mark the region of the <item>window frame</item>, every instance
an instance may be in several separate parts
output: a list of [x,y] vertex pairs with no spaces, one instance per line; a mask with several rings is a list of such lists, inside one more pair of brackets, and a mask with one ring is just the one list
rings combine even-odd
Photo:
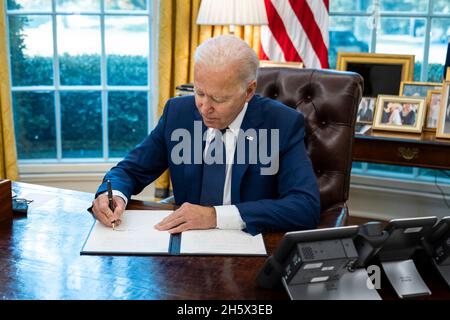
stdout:
[[[54,102],[56,146],[56,158],[38,159],[18,159],[19,167],[23,164],[28,169],[30,165],[39,167],[40,164],[49,164],[56,165],[61,164],[65,167],[66,163],[86,163],[87,170],[99,163],[116,163],[121,158],[109,157],[108,116],[108,93],[114,91],[147,91],[147,134],[153,129],[157,111],[158,95],[158,80],[156,67],[158,58],[157,46],[158,42],[158,23],[159,1],[147,0],[147,10],[105,10],[105,0],[100,0],[100,9],[96,11],[88,11],[78,12],[67,10],[56,10],[56,0],[51,0],[51,10],[9,10],[7,1],[4,1],[7,41],[9,76],[11,87],[11,95],[15,92],[25,92],[48,91],[54,94]],[[52,58],[53,68],[53,85],[17,86],[12,86],[12,75],[10,51],[9,26],[9,16],[25,16],[27,15],[45,15],[51,17],[52,27],[53,54]],[[100,77],[101,81],[100,85],[61,85],[59,67],[57,17],[63,15],[91,15],[100,17],[100,34],[101,38]],[[132,16],[147,17],[148,28],[147,32],[148,38],[147,85],[142,86],[112,85],[107,85],[107,57],[105,43],[105,19],[110,16]],[[102,146],[103,152],[101,158],[63,158],[62,154],[61,99],[59,94],[63,91],[96,91],[101,93],[102,129]]]
[[330,11],[329,15],[330,18],[334,16],[339,17],[365,17],[374,19],[374,26],[371,30],[371,43],[369,51],[371,53],[376,53],[377,37],[377,32],[382,17],[383,18],[424,18],[426,21],[425,30],[422,68],[420,78],[418,81],[423,82],[427,81],[429,62],[429,55],[431,38],[430,34],[431,32],[432,20],[438,18],[446,18],[450,19],[450,13],[435,13],[433,6],[434,4],[432,0],[428,0],[427,12],[412,12],[390,11],[381,11],[380,9],[381,5],[379,0],[373,0],[373,4],[370,6],[374,9],[368,12],[364,11],[349,11],[345,12],[341,11]]
[[[369,53],[376,53],[377,37],[377,32],[381,19],[386,17],[395,18],[422,18],[426,20],[424,42],[422,67],[419,82],[427,82],[428,76],[429,58],[429,54],[431,43],[431,28],[433,19],[446,18],[450,19],[450,13],[438,13],[434,12],[434,4],[432,0],[428,0],[426,12],[381,11],[381,4],[379,0],[373,0],[371,7],[371,11],[329,11],[330,18],[334,16],[339,17],[365,17],[374,21],[374,26],[371,30],[371,43]],[[438,178],[434,181],[433,177],[421,174],[422,170],[418,167],[412,167],[412,173],[398,173],[387,170],[386,171],[370,169],[368,163],[361,162],[361,168],[355,167],[352,168],[352,177],[359,177],[355,180],[370,184],[375,183],[379,180],[393,184],[394,188],[405,189],[405,184],[392,183],[398,181],[407,180],[406,184],[408,184],[418,191],[422,189],[414,183],[425,184],[433,184],[432,188],[427,190],[429,193],[434,188],[435,181],[438,185],[446,185],[450,184],[450,178]],[[450,190],[449,188],[445,188],[446,191]]]

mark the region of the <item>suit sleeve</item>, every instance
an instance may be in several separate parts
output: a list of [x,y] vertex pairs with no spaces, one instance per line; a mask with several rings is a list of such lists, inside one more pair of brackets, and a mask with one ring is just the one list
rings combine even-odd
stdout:
[[291,230],[311,229],[316,227],[319,221],[320,211],[320,199],[318,187],[316,179],[311,162],[306,152],[304,141],[304,117],[299,113],[294,122],[287,131],[284,137],[280,137],[280,145],[279,162],[279,169],[277,174],[278,192],[279,196],[278,199],[267,199],[245,202],[240,203],[236,205],[246,225],[246,231],[252,234],[256,234],[262,232],[282,230],[284,231]]
[[156,127],[138,146],[127,154],[127,156],[114,167],[105,175],[103,182],[98,189],[96,195],[97,196],[107,190],[106,180],[110,179],[113,189],[122,192],[129,200],[131,195],[140,193],[144,188],[159,177],[168,167],[167,148],[164,135],[166,123],[169,111],[170,99],[165,107],[162,115]]

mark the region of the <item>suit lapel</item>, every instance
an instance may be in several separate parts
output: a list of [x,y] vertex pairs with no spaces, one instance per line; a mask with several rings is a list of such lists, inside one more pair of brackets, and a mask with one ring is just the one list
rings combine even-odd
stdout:
[[[247,110],[241,125],[241,130],[239,133],[238,140],[234,156],[234,162],[232,168],[231,191],[231,200],[232,204],[240,202],[240,191],[242,179],[249,165],[250,153],[250,143],[257,143],[258,139],[257,131],[263,120],[262,116],[261,107],[258,102],[259,98],[254,96],[248,104]],[[240,141],[245,146],[244,150],[245,154],[245,163],[238,163],[237,158],[239,150],[238,150]],[[255,129],[251,130],[248,129]]]
[[[207,128],[203,122],[201,116],[195,107],[194,116],[194,121],[197,121],[197,127],[194,123],[193,129],[190,131],[192,139],[191,148],[191,164],[184,165],[184,169],[185,183],[184,188],[186,196],[185,201],[192,203],[198,203],[200,199],[201,190],[202,182],[202,177],[203,167],[202,162],[198,163],[198,159],[195,159],[195,155],[197,152],[197,158],[203,156],[203,152],[205,145],[205,141],[203,140],[203,136]],[[201,133],[200,131],[200,127],[198,127],[199,122],[201,123]],[[193,140],[197,139],[197,141]]]

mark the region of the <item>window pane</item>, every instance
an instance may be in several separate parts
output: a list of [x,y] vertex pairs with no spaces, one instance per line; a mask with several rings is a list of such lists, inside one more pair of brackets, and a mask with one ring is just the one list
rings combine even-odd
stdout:
[[329,58],[330,68],[335,68],[336,66],[338,52],[369,52],[370,35],[371,37],[370,22],[371,20],[367,17],[352,17],[332,16],[330,20],[330,43]]
[[369,163],[368,166],[368,170],[372,173],[378,173],[379,175],[396,176],[404,174],[411,175],[411,179],[412,177],[413,171],[413,167],[400,166],[392,165],[379,164]]
[[330,8],[330,12],[356,11],[363,12],[367,12],[372,8],[368,8],[373,5],[373,0],[333,0],[329,2]]
[[95,11],[99,11],[100,9],[100,1],[102,0],[57,0],[56,3],[56,10],[59,11],[71,11],[78,12]]
[[108,85],[147,85],[148,37],[148,21],[147,17],[131,16],[119,17],[111,16],[105,18],[106,30],[106,41],[107,63]]
[[146,0],[106,0],[106,10],[146,10]]
[[447,19],[441,18],[443,19],[433,19],[431,29],[431,38],[429,54],[428,81],[437,82],[441,82],[443,78],[444,72],[443,68],[444,66],[448,44],[450,41],[450,18],[445,18]]
[[51,17],[47,15],[18,15],[9,17],[10,55],[12,78],[12,86],[42,85],[53,85],[53,65],[52,58],[53,54]]
[[443,183],[450,183],[450,170],[440,170],[428,169],[420,168],[419,171],[419,177],[425,180],[430,180],[434,181],[436,179],[438,182]]
[[428,0],[398,0],[394,1],[390,0],[381,0],[381,10],[383,11],[410,12],[427,12],[428,10]]
[[352,169],[356,169],[361,170],[362,168],[363,163],[361,162],[352,162]]
[[18,155],[19,159],[50,158],[56,158],[55,120],[54,107],[54,95],[50,92],[13,92],[13,99],[14,121]]
[[133,148],[146,137],[148,124],[147,109],[147,92],[109,92],[108,97],[109,108],[108,115],[109,149],[109,157],[123,157]]
[[442,13],[446,14],[450,13],[450,2],[447,0],[432,0],[433,2],[433,11],[436,13]]
[[47,11],[45,10],[51,11],[51,0],[8,0],[7,2],[9,11],[10,10],[15,10],[19,9],[26,10],[32,10]]
[[101,101],[101,96],[100,92],[86,91],[81,92],[61,92],[61,113],[62,117],[61,121],[62,133],[62,154],[63,158],[87,158],[102,157],[102,132]]
[[416,56],[415,57],[414,80],[420,81],[420,74],[423,57],[425,30],[426,20],[422,18],[381,18],[380,23],[381,29],[378,36],[376,48],[377,53],[407,54]]
[[100,85],[100,63],[101,47],[100,16],[76,15],[63,15],[57,17],[58,35],[58,49],[60,68],[60,79],[62,85]]

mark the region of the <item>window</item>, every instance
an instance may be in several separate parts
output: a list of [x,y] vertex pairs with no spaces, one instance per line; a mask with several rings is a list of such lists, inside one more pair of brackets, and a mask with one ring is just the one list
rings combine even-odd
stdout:
[[[450,2],[446,0],[401,0],[397,1],[385,0],[332,0],[330,4],[330,42],[329,59],[331,69],[336,67],[337,51],[363,52],[415,54],[414,81],[442,82],[443,78],[445,58],[448,43],[450,39]],[[428,182],[436,182],[450,184],[450,172],[446,171],[367,163],[353,163],[352,173],[359,174]]]
[[105,161],[122,157],[145,137],[152,128],[153,111],[152,104],[152,71],[154,55],[151,49],[153,40],[152,27],[153,1],[143,0],[6,0],[6,8],[9,37],[11,79],[15,130],[19,160],[27,162],[98,161]]
[[336,66],[337,51],[389,53],[415,54],[415,69],[414,80],[421,81],[441,82],[442,80],[447,44],[450,39],[450,3],[446,0],[401,0],[397,1],[383,0],[335,0],[330,2],[330,51],[329,56],[331,69]]

